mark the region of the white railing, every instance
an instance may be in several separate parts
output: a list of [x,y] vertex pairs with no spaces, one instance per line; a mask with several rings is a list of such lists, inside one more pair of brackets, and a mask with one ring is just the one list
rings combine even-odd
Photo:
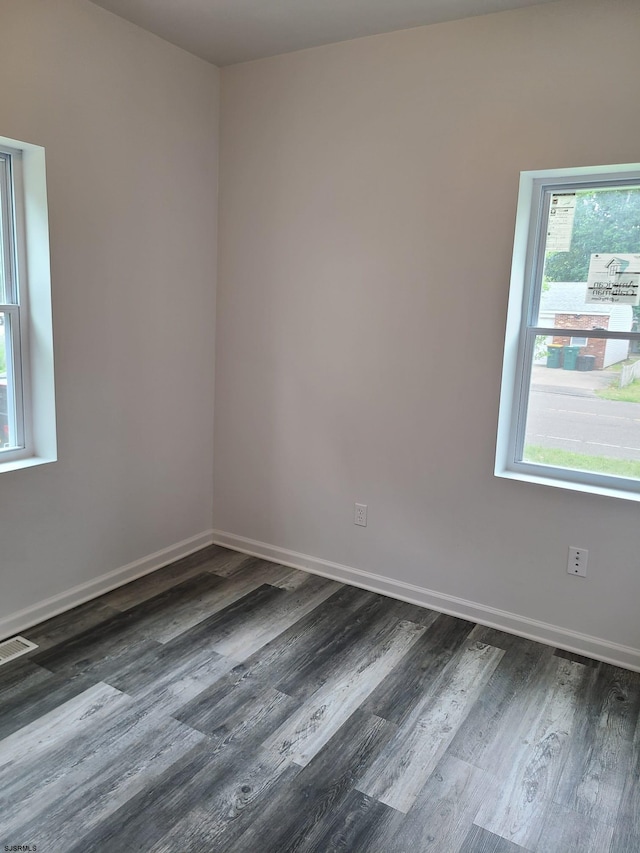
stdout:
[[627,365],[623,365],[621,370],[619,387],[622,388],[630,384],[631,382],[640,377],[640,360],[636,360],[633,364]]

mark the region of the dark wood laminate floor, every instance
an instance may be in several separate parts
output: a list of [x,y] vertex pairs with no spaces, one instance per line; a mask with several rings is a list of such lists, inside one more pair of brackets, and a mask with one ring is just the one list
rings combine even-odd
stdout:
[[0,668],[0,848],[29,844],[42,853],[79,853],[115,851],[155,853],[339,853],[638,853],[640,849],[640,675],[298,571],[212,547],[25,632],[40,648]]

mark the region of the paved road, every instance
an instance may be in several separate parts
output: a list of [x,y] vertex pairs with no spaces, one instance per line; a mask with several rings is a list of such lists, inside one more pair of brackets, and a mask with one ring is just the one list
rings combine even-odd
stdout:
[[533,385],[530,398],[526,443],[558,448],[591,455],[640,460],[640,404],[604,400],[597,397],[591,392],[578,388],[558,388],[552,391]]

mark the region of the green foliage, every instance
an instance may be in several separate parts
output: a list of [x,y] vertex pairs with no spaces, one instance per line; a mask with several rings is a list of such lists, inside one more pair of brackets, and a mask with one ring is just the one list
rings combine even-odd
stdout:
[[546,358],[548,354],[547,336],[541,335],[536,336],[535,342],[534,353],[534,359],[537,361],[543,358]]
[[549,448],[533,445],[525,446],[524,461],[575,470],[584,470],[596,473],[600,473],[631,478],[640,480],[640,465],[639,461],[600,456],[593,456],[555,448]]
[[640,188],[585,191],[577,193],[571,251],[548,253],[544,274],[547,281],[585,282],[587,278],[591,253],[640,253]]

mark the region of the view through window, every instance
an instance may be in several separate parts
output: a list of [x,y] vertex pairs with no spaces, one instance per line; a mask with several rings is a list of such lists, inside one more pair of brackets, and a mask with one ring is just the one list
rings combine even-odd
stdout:
[[534,326],[554,329],[546,334],[536,334],[532,360],[522,461],[640,479],[640,343],[623,334],[638,331],[640,318],[639,294],[640,274],[640,186],[596,188],[573,192],[548,192],[548,213],[542,277]]
[[22,428],[22,414],[18,399],[21,382],[21,371],[19,341],[20,314],[16,272],[16,235],[13,196],[12,154],[0,150],[0,452],[20,447]]
[[[526,234],[526,262],[521,262],[520,327],[515,385],[509,403],[509,448],[506,468],[524,474],[640,492],[640,176],[624,167],[612,172],[588,174],[583,169],[531,179],[531,209],[517,215],[527,220],[520,232]],[[519,281],[515,253],[512,286]],[[509,359],[509,326],[504,369],[506,373]],[[510,323],[516,314],[510,310]]]
[[0,474],[55,461],[57,457],[51,292],[48,219],[44,149],[37,145],[0,136]]

